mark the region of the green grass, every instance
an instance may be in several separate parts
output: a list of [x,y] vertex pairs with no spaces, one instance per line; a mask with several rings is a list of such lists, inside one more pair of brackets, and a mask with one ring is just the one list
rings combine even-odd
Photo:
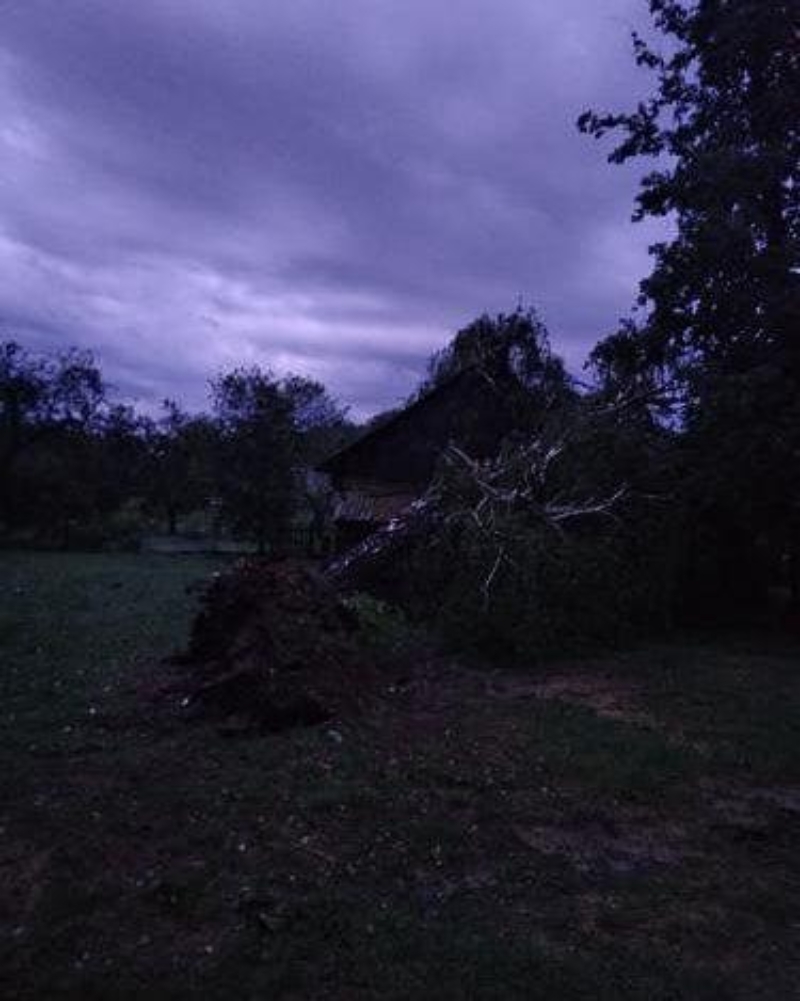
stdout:
[[137,666],[164,656],[184,642],[194,603],[186,588],[224,565],[223,561],[199,557],[170,558],[158,556],[0,552],[0,698],[7,736],[22,742],[69,743],[69,735],[84,725],[120,684],[135,682]]
[[622,722],[600,718],[589,709],[558,702],[541,707],[532,719],[535,748],[546,764],[551,783],[577,782],[585,792],[604,798],[650,801],[671,796],[678,787],[697,774],[702,765],[700,755],[690,749],[672,742],[661,733],[641,729]]
[[701,742],[707,743],[718,769],[744,774],[755,774],[768,781],[800,783],[800,712],[798,706],[800,667],[796,649],[788,650],[757,638],[749,640],[730,640],[722,650],[713,644],[654,651],[649,700],[654,709],[667,718],[672,718]]
[[[0,996],[12,998],[222,998],[653,999],[791,999],[800,980],[800,937],[796,914],[800,793],[797,785],[798,649],[716,641],[642,650],[596,666],[618,679],[653,725],[603,717],[578,699],[496,698],[498,675],[434,671],[419,688],[397,685],[366,717],[257,739],[227,739],[213,726],[182,721],[148,703],[141,690],[159,658],[183,643],[195,600],[186,587],[221,564],[196,557],[0,554]],[[560,674],[592,672],[592,664],[559,665]],[[390,649],[404,648],[392,619]]]

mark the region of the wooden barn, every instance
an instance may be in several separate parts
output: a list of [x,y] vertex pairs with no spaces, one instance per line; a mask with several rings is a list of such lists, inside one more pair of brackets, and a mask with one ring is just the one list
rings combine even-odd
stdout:
[[346,548],[356,543],[399,513],[424,492],[431,480],[439,457],[448,444],[456,443],[478,458],[495,452],[501,439],[513,426],[508,387],[504,391],[479,368],[471,367],[462,371],[445,383],[435,388],[324,462],[319,468],[330,477],[336,496],[334,515],[338,549]]

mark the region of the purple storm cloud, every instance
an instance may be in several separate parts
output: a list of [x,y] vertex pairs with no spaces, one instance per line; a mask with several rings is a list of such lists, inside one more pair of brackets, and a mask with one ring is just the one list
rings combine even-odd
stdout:
[[397,403],[417,382],[429,354],[478,313],[513,309],[519,301],[539,307],[558,349],[577,371],[593,341],[611,330],[632,303],[655,229],[629,223],[637,174],[605,164],[605,150],[577,133],[574,120],[585,107],[628,108],[649,90],[648,78],[632,64],[628,35],[644,21],[645,0],[341,0],[2,0],[0,14],[0,314],[1,332],[37,349],[76,345],[92,348],[118,392],[147,404],[169,394],[197,407],[205,403],[205,379],[223,369],[253,363],[321,378],[359,417]]

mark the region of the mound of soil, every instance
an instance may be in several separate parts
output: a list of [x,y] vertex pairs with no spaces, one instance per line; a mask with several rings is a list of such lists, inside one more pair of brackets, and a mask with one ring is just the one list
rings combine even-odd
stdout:
[[201,714],[228,720],[235,726],[256,724],[271,730],[318,723],[350,713],[359,708],[370,685],[372,671],[361,654],[356,635],[359,624],[334,587],[307,566],[298,563],[245,560],[227,572],[215,576],[201,596],[201,608],[193,626],[189,646],[178,662],[190,668],[188,705]]

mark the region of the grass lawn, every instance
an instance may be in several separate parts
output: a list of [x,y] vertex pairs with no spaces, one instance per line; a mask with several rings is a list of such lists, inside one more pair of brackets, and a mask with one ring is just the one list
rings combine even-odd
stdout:
[[194,600],[186,586],[222,564],[198,557],[0,553],[0,990],[2,998],[405,999],[730,999],[778,1001],[800,997],[800,649],[745,640],[651,647],[611,659],[554,665],[525,674],[460,669],[438,660],[387,678],[385,694],[363,718],[271,736],[235,738],[208,724],[189,724],[148,703],[156,660],[184,642]]

